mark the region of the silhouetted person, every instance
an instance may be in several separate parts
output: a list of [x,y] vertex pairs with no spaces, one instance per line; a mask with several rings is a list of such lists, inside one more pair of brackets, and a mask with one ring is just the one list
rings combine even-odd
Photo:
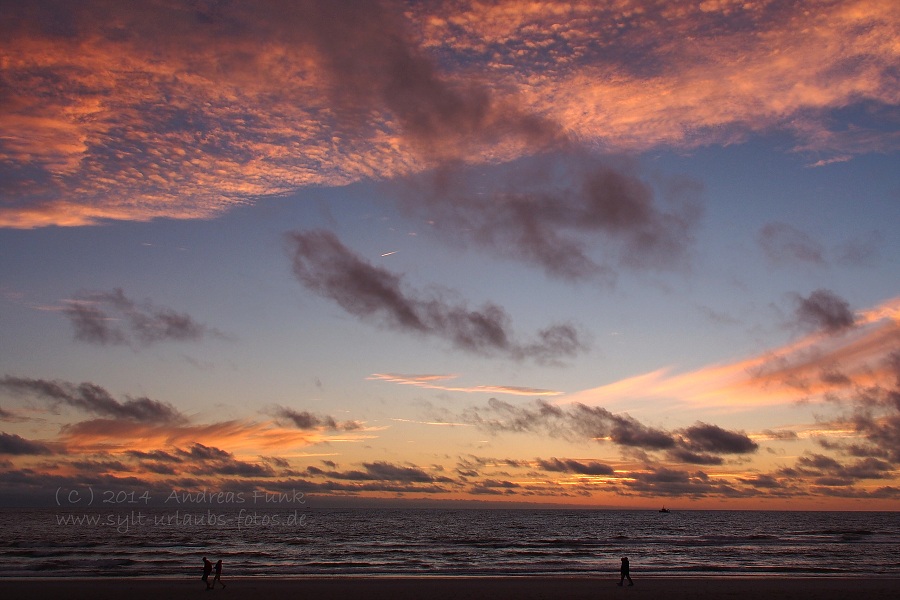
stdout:
[[212,589],[212,585],[210,585],[208,578],[211,573],[213,568],[213,564],[205,557],[203,557],[203,574],[201,579],[206,585],[206,590]]
[[221,581],[222,567],[222,561],[221,559],[216,562],[214,569],[215,573],[214,579],[212,585],[214,589],[216,582],[220,583],[223,589],[225,588],[225,584]]
[[620,582],[616,585],[622,586],[625,579],[627,579],[629,583],[628,586],[633,586],[634,584],[630,576],[630,569],[629,560],[626,556],[621,558],[620,577]]

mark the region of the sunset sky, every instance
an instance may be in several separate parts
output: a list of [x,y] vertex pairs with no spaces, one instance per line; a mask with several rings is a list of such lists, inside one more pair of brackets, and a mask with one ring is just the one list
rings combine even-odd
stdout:
[[642,508],[897,509],[900,493],[900,4],[894,0],[423,1],[36,1],[3,3],[0,23],[0,504],[53,504],[56,490],[303,490],[310,506],[391,501],[506,502]]

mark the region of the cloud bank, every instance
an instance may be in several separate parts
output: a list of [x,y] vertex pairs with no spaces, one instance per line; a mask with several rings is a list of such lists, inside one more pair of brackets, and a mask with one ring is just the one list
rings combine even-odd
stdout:
[[[565,140],[613,151],[735,143],[759,132],[788,131],[800,151],[814,151],[819,162],[896,149],[900,139],[890,123],[898,95],[895,46],[897,6],[889,0],[830,0],[697,3],[683,0],[648,5],[637,0],[605,4],[548,1],[539,12],[515,0],[495,2],[412,3],[377,1],[353,4],[353,9],[318,1],[188,4],[148,1],[140,7],[90,0],[72,6],[47,0],[8,5],[2,25],[5,94],[0,112],[0,175],[8,198],[0,210],[0,227],[97,224],[109,219],[207,218],[244,203],[314,185],[331,185],[409,175],[454,160],[490,166],[545,152]],[[846,108],[863,108],[867,120],[847,123],[854,113]]]

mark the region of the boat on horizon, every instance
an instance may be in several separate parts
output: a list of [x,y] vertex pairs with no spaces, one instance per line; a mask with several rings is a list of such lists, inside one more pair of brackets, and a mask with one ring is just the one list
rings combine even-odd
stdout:
[[663,507],[657,512],[664,513],[670,513],[670,510],[668,509],[669,508]]

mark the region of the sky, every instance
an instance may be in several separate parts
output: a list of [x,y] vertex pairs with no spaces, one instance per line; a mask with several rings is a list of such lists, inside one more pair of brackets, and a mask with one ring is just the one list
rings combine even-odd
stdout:
[[94,490],[166,496],[173,491],[301,491],[311,505],[559,506],[706,509],[896,510],[900,496],[900,16],[895,0],[516,1],[152,1],[136,3],[38,1],[2,3],[0,36],[0,503],[51,506],[60,492]]

